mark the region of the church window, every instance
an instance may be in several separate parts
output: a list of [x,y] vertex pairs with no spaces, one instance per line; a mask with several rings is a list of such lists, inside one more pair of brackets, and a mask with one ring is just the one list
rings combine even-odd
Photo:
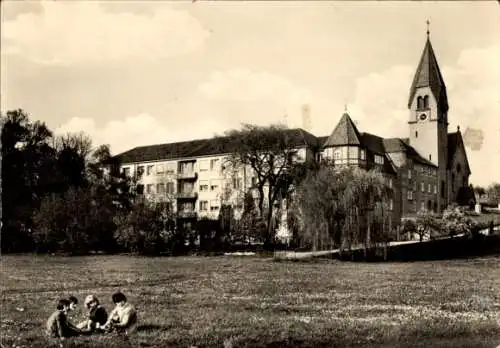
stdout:
[[415,131],[415,138],[418,138],[418,131]]
[[417,109],[422,109],[424,104],[423,103],[423,99],[420,95],[417,99]]
[[424,95],[423,102],[423,106],[424,108],[428,108],[429,106],[429,97],[427,94],[425,97]]
[[427,117],[427,115],[423,113],[420,115],[420,120],[424,121]]
[[429,159],[431,162],[432,158],[432,155],[430,153],[429,155]]

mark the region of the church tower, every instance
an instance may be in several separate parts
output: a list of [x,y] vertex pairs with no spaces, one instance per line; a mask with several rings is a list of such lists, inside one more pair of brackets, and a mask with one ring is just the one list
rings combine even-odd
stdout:
[[448,118],[448,102],[447,98],[446,87],[435,56],[429,37],[429,30],[427,30],[427,39],[411,86],[408,105],[410,111],[409,124],[409,143],[421,156],[438,166],[438,172],[437,185],[439,189],[438,196],[438,208],[441,212],[447,205],[447,160]]

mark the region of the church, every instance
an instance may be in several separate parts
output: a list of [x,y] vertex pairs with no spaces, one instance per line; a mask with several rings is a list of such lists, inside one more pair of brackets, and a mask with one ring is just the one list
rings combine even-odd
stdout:
[[388,176],[394,191],[393,213],[395,222],[405,216],[410,216],[421,210],[440,212],[453,202],[468,204],[462,197],[466,197],[469,189],[469,178],[471,171],[459,126],[453,133],[448,130],[448,113],[449,109],[446,86],[427,31],[427,39],[409,91],[408,106],[408,138],[382,138],[372,134],[359,132],[349,115],[345,113],[329,137],[319,138],[323,145],[323,156],[339,164],[355,164],[367,169],[378,167]]
[[[303,154],[304,160],[317,160],[324,158],[331,160],[335,166],[357,166],[367,170],[378,168],[384,175],[394,192],[390,204],[392,226],[397,226],[403,217],[413,216],[420,210],[441,212],[451,203],[471,204],[468,200],[470,168],[460,129],[449,133],[448,114],[449,109],[446,86],[427,32],[427,39],[412,82],[409,89],[408,108],[408,138],[383,138],[367,132],[360,132],[346,111],[329,136],[316,136],[300,128],[286,130],[291,145]],[[248,170],[239,177],[228,180],[222,173],[223,158],[234,150],[226,149],[222,152],[216,138],[180,142],[137,147],[116,156],[122,171],[127,175],[141,174],[141,187],[147,197],[169,196],[175,197],[172,201],[172,209],[177,212],[180,219],[189,224],[201,217],[217,218],[222,204],[220,196],[228,184],[235,189],[244,190],[251,189],[254,178]],[[172,179],[165,180],[166,175]]]

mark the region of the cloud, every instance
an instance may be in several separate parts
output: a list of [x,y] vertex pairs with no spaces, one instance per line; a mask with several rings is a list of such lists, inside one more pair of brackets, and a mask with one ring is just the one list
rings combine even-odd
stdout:
[[75,117],[59,127],[55,131],[56,134],[64,134],[68,132],[78,132],[82,131],[91,137],[95,146],[102,144],[107,144],[111,145],[112,153],[117,153],[128,150],[134,147],[139,146],[176,141],[175,134],[155,118],[147,113],[142,113],[137,115],[128,117],[123,120],[112,120],[108,122],[101,127],[98,127],[93,119]]
[[187,12],[173,9],[166,6],[159,7],[151,16],[126,12],[115,13],[106,11],[97,1],[44,1],[42,13],[25,13],[18,15],[15,19],[2,22],[2,52],[8,54],[17,54],[39,63],[48,64],[75,64],[87,62],[134,60],[154,60],[177,55],[187,54],[202,48],[209,34],[196,19]]
[[239,111],[238,118],[245,122],[250,122],[258,124],[266,124],[286,121],[291,126],[296,126],[300,127],[301,111],[303,105],[312,103],[314,99],[311,92],[290,80],[278,75],[265,71],[255,71],[248,69],[231,69],[224,71],[217,71],[212,73],[207,80],[199,84],[197,91],[204,100],[214,103],[224,103],[235,106]]
[[[471,181],[475,184],[486,185],[494,180],[498,180],[498,165],[500,158],[500,92],[500,43],[481,49],[469,49],[462,51],[454,65],[440,66],[446,83],[450,108],[448,116],[450,124],[448,132],[454,132],[459,124],[463,136],[468,130],[480,130],[482,138],[482,143],[479,151],[476,143],[466,142],[466,147],[472,171]],[[365,131],[386,137],[408,137],[408,117],[407,100],[411,82],[416,66],[396,66],[388,70],[360,78],[356,82],[356,91],[353,104],[348,108],[353,119],[357,120],[360,131]],[[469,131],[468,135],[478,133]]]

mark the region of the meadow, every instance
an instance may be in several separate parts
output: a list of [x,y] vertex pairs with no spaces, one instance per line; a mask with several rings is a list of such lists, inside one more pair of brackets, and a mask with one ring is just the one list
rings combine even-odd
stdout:
[[[112,309],[111,293],[122,290],[139,311],[140,328],[130,341],[134,347],[396,347],[495,347],[500,344],[500,257],[479,258],[463,260],[397,263],[355,263],[324,260],[305,262],[276,262],[260,257],[202,257],[152,258],[129,256],[98,256],[80,257],[9,255],[1,257],[0,279],[1,283],[0,333],[2,347],[56,347],[54,343],[43,336],[43,325],[60,297],[75,295],[82,301],[87,294],[96,294],[108,311]],[[78,337],[65,343],[65,347],[125,347],[123,341],[112,335]],[[85,315],[81,304],[73,319],[78,322]]]

